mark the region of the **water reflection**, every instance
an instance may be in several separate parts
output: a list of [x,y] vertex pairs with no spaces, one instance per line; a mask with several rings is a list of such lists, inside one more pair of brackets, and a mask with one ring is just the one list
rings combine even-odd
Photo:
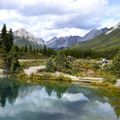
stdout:
[[6,101],[7,99],[9,103],[13,104],[18,95],[19,86],[20,86],[18,82],[17,81],[13,79],[9,79],[5,78],[6,79],[0,79],[0,103],[2,107],[4,107],[6,103]]
[[5,81],[0,81],[0,102],[2,107],[0,107],[0,120],[105,120],[119,120],[120,112],[120,96],[114,92],[112,93],[109,91],[101,89],[96,89],[74,85],[69,85],[65,84],[63,85],[60,83],[56,84],[56,83],[53,84],[47,83],[39,85],[25,86],[20,86],[16,81],[12,80],[7,80]]

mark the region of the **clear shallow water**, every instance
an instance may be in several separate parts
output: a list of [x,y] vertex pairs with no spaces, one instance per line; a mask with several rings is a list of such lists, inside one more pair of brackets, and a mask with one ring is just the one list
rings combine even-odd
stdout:
[[96,89],[85,87],[74,85],[69,86],[63,85],[65,86],[54,84],[49,85],[51,84],[28,86],[20,86],[9,82],[8,86],[5,84],[0,87],[0,101],[1,105],[0,110],[0,120],[120,120],[119,118],[120,112],[120,96],[101,89]]

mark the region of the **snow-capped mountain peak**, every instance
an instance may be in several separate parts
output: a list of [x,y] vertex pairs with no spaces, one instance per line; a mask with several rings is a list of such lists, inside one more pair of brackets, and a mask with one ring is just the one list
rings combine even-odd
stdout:
[[29,41],[39,45],[40,43],[41,45],[44,44],[44,40],[42,38],[38,38],[33,35],[24,29],[22,28],[20,29],[15,31],[14,34],[15,37],[23,38]]
[[24,29],[22,28],[20,29],[15,31],[14,34],[15,36],[22,37],[26,38],[31,36],[32,37],[34,36],[32,35]]
[[106,31],[106,35],[107,35],[116,30],[116,29],[120,29],[120,22],[118,23],[114,26],[107,32]]
[[85,41],[90,40],[108,31],[108,28],[104,28],[99,30],[97,29],[92,29],[92,30],[82,37],[81,41]]

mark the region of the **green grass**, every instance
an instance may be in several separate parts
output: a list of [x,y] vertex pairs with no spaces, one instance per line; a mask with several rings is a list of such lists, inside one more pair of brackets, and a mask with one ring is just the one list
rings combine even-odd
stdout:
[[22,72],[23,73],[18,74],[17,77],[21,82],[35,83],[39,83],[41,81],[55,81],[64,82],[62,81],[67,82],[71,82],[71,79],[63,76],[62,75],[58,77],[56,76],[54,76],[50,73],[46,72],[42,72],[36,75],[32,74],[33,75],[28,76]]
[[26,60],[27,61],[22,60],[24,61],[20,61],[20,64],[22,69],[30,67],[35,66],[45,65],[47,61],[47,59],[35,59],[37,60],[33,59],[33,60],[28,59],[28,61]]

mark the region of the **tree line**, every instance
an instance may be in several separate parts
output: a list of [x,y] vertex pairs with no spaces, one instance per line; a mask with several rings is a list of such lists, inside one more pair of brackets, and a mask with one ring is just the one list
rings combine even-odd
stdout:
[[100,50],[94,49],[89,49],[91,48],[86,49],[76,48],[66,48],[68,49],[64,49],[63,51],[66,56],[70,56],[68,55],[73,56],[76,58],[81,58],[85,59],[88,58],[97,59],[102,58],[113,59],[115,55],[116,55],[119,50],[119,48],[112,48],[108,50],[106,50],[108,49],[104,50],[100,49],[102,50],[98,49]]
[[11,28],[9,31],[7,31],[6,24],[4,24],[2,30],[1,29],[0,40],[0,56],[2,63],[3,72],[6,73],[16,72],[19,68],[20,66],[18,59],[18,56],[16,46],[14,44],[14,38],[13,33]]
[[40,53],[45,56],[49,56],[48,57],[52,55],[56,55],[56,52],[58,52],[54,50],[46,47],[46,46],[36,48],[31,46],[32,45],[26,45],[21,47],[17,46],[16,47],[18,52],[22,54],[28,53],[32,54],[36,54]]

